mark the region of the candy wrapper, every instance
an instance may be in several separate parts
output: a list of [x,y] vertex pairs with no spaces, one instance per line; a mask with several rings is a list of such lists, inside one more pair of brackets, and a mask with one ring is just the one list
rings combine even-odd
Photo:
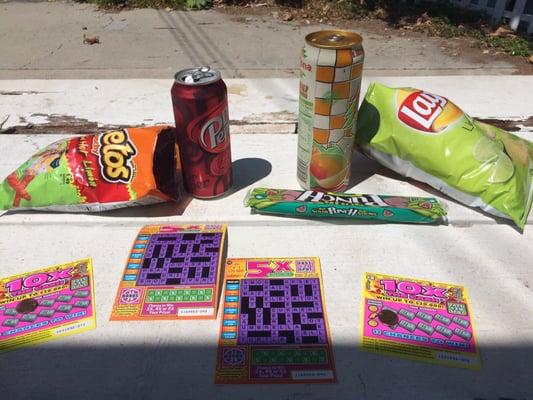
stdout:
[[417,89],[407,88],[391,88],[378,84],[371,84],[359,112],[357,126],[356,140],[362,150],[383,165],[403,175],[426,183],[469,206],[478,207],[491,214],[513,220],[517,226],[523,229],[527,220],[533,197],[533,144],[500,129],[474,120],[446,98]]
[[0,185],[0,210],[17,209],[35,209],[76,212],[99,211],[135,205],[149,204],[171,200],[178,201],[183,197],[181,169],[174,138],[174,129],[164,126],[109,131],[104,133],[64,139],[51,144],[35,154],[7,177]]
[[330,217],[373,220],[380,220],[390,222],[417,223],[423,224],[445,222],[446,211],[435,198],[404,197],[367,194],[329,193],[314,191],[303,191],[262,188],[255,188],[248,195],[245,201],[245,205],[252,208],[253,212],[269,214],[276,214],[305,217]]

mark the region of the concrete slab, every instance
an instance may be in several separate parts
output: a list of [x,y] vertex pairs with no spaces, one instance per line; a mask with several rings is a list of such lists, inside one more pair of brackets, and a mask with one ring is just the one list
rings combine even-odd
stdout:
[[[80,399],[150,398],[197,399],[416,399],[429,396],[433,399],[463,399],[528,398],[533,391],[529,365],[533,355],[533,318],[529,310],[533,301],[531,261],[533,257],[533,221],[531,217],[522,236],[511,227],[448,200],[450,226],[383,225],[363,223],[349,224],[252,215],[241,205],[246,189],[257,185],[296,188],[295,165],[296,135],[234,135],[232,139],[233,157],[236,163],[235,191],[226,198],[213,201],[193,200],[184,211],[166,204],[93,215],[26,213],[4,215],[0,219],[0,263],[3,276],[90,255],[94,260],[98,326],[96,330],[42,345],[2,355],[0,388],[4,396],[10,399],[70,397]],[[218,321],[112,323],[108,321],[114,296],[131,243],[139,228],[146,223],[184,223],[194,221],[217,221],[229,223],[229,257],[315,255],[320,257],[323,267],[327,311],[329,315],[339,382],[334,385],[297,385],[215,386],[214,381]],[[374,271],[462,284],[468,288],[481,351],[482,367],[481,371],[467,371],[363,353],[358,351],[362,271]],[[405,195],[428,195],[426,191],[403,180],[394,179],[373,162],[358,157],[354,162],[356,191]],[[62,136],[44,135],[0,135],[0,177],[4,176],[37,149]]]
[[[312,31],[332,27],[328,25],[303,25],[297,21],[283,22],[271,16],[233,16],[212,10],[193,12],[154,10],[129,10],[118,12],[101,12],[94,5],[59,2],[8,2],[0,5],[0,79],[22,79],[138,78],[171,78],[178,69],[203,64],[210,64],[222,70],[227,78],[297,77],[298,57],[305,35]],[[353,25],[363,36],[366,55],[365,69],[367,75],[400,75],[507,74],[516,72],[517,68],[508,62],[488,57],[473,57],[471,53],[480,52],[473,49],[457,56],[445,53],[442,48],[443,40],[435,38],[420,39],[372,32],[362,26]],[[99,36],[100,44],[88,45],[83,43],[83,35],[90,37]]]
[[[89,131],[107,125],[174,124],[169,91],[173,80],[142,79],[138,80],[0,80],[0,124],[4,119],[3,130],[31,125],[40,127],[38,132],[46,132],[46,127],[63,126],[64,133],[72,133],[77,123],[89,125]],[[396,77],[367,77],[363,77],[362,94],[366,91],[368,84],[375,81],[395,87],[407,86],[419,88],[446,96],[474,117],[515,120],[525,136],[530,138],[533,128],[528,120],[532,116],[533,92],[527,89],[533,86],[533,76],[479,76],[474,79],[466,76]],[[294,133],[298,106],[298,79],[227,79],[230,115],[233,133]]]

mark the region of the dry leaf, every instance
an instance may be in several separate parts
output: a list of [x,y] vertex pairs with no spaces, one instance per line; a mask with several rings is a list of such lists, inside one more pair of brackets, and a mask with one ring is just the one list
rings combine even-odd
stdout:
[[501,26],[494,32],[489,34],[489,36],[498,37],[512,37],[516,36],[514,32],[510,28],[502,26]]
[[84,34],[83,37],[83,43],[86,44],[92,45],[96,44],[100,44],[99,36],[89,37]]
[[428,12],[424,12],[418,19],[417,18],[416,25],[421,25],[426,23],[429,22],[429,17],[427,13]]
[[294,17],[292,13],[288,12],[289,13],[285,13],[282,17],[282,20],[285,21],[290,21],[294,19]]

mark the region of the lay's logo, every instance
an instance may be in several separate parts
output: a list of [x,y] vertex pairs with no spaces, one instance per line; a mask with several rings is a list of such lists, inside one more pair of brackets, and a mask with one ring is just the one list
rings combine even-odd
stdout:
[[397,99],[399,120],[409,127],[423,132],[432,133],[439,133],[459,119],[463,114],[460,109],[444,97],[421,91],[408,91],[399,89]]

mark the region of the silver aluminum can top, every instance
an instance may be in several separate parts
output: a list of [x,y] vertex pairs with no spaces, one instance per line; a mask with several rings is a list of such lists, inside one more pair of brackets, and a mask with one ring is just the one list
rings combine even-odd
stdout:
[[199,66],[201,67],[191,68],[185,69],[180,71],[175,74],[175,82],[180,84],[193,86],[198,85],[207,85],[215,82],[221,79],[221,74],[217,69],[213,69],[209,66]]

